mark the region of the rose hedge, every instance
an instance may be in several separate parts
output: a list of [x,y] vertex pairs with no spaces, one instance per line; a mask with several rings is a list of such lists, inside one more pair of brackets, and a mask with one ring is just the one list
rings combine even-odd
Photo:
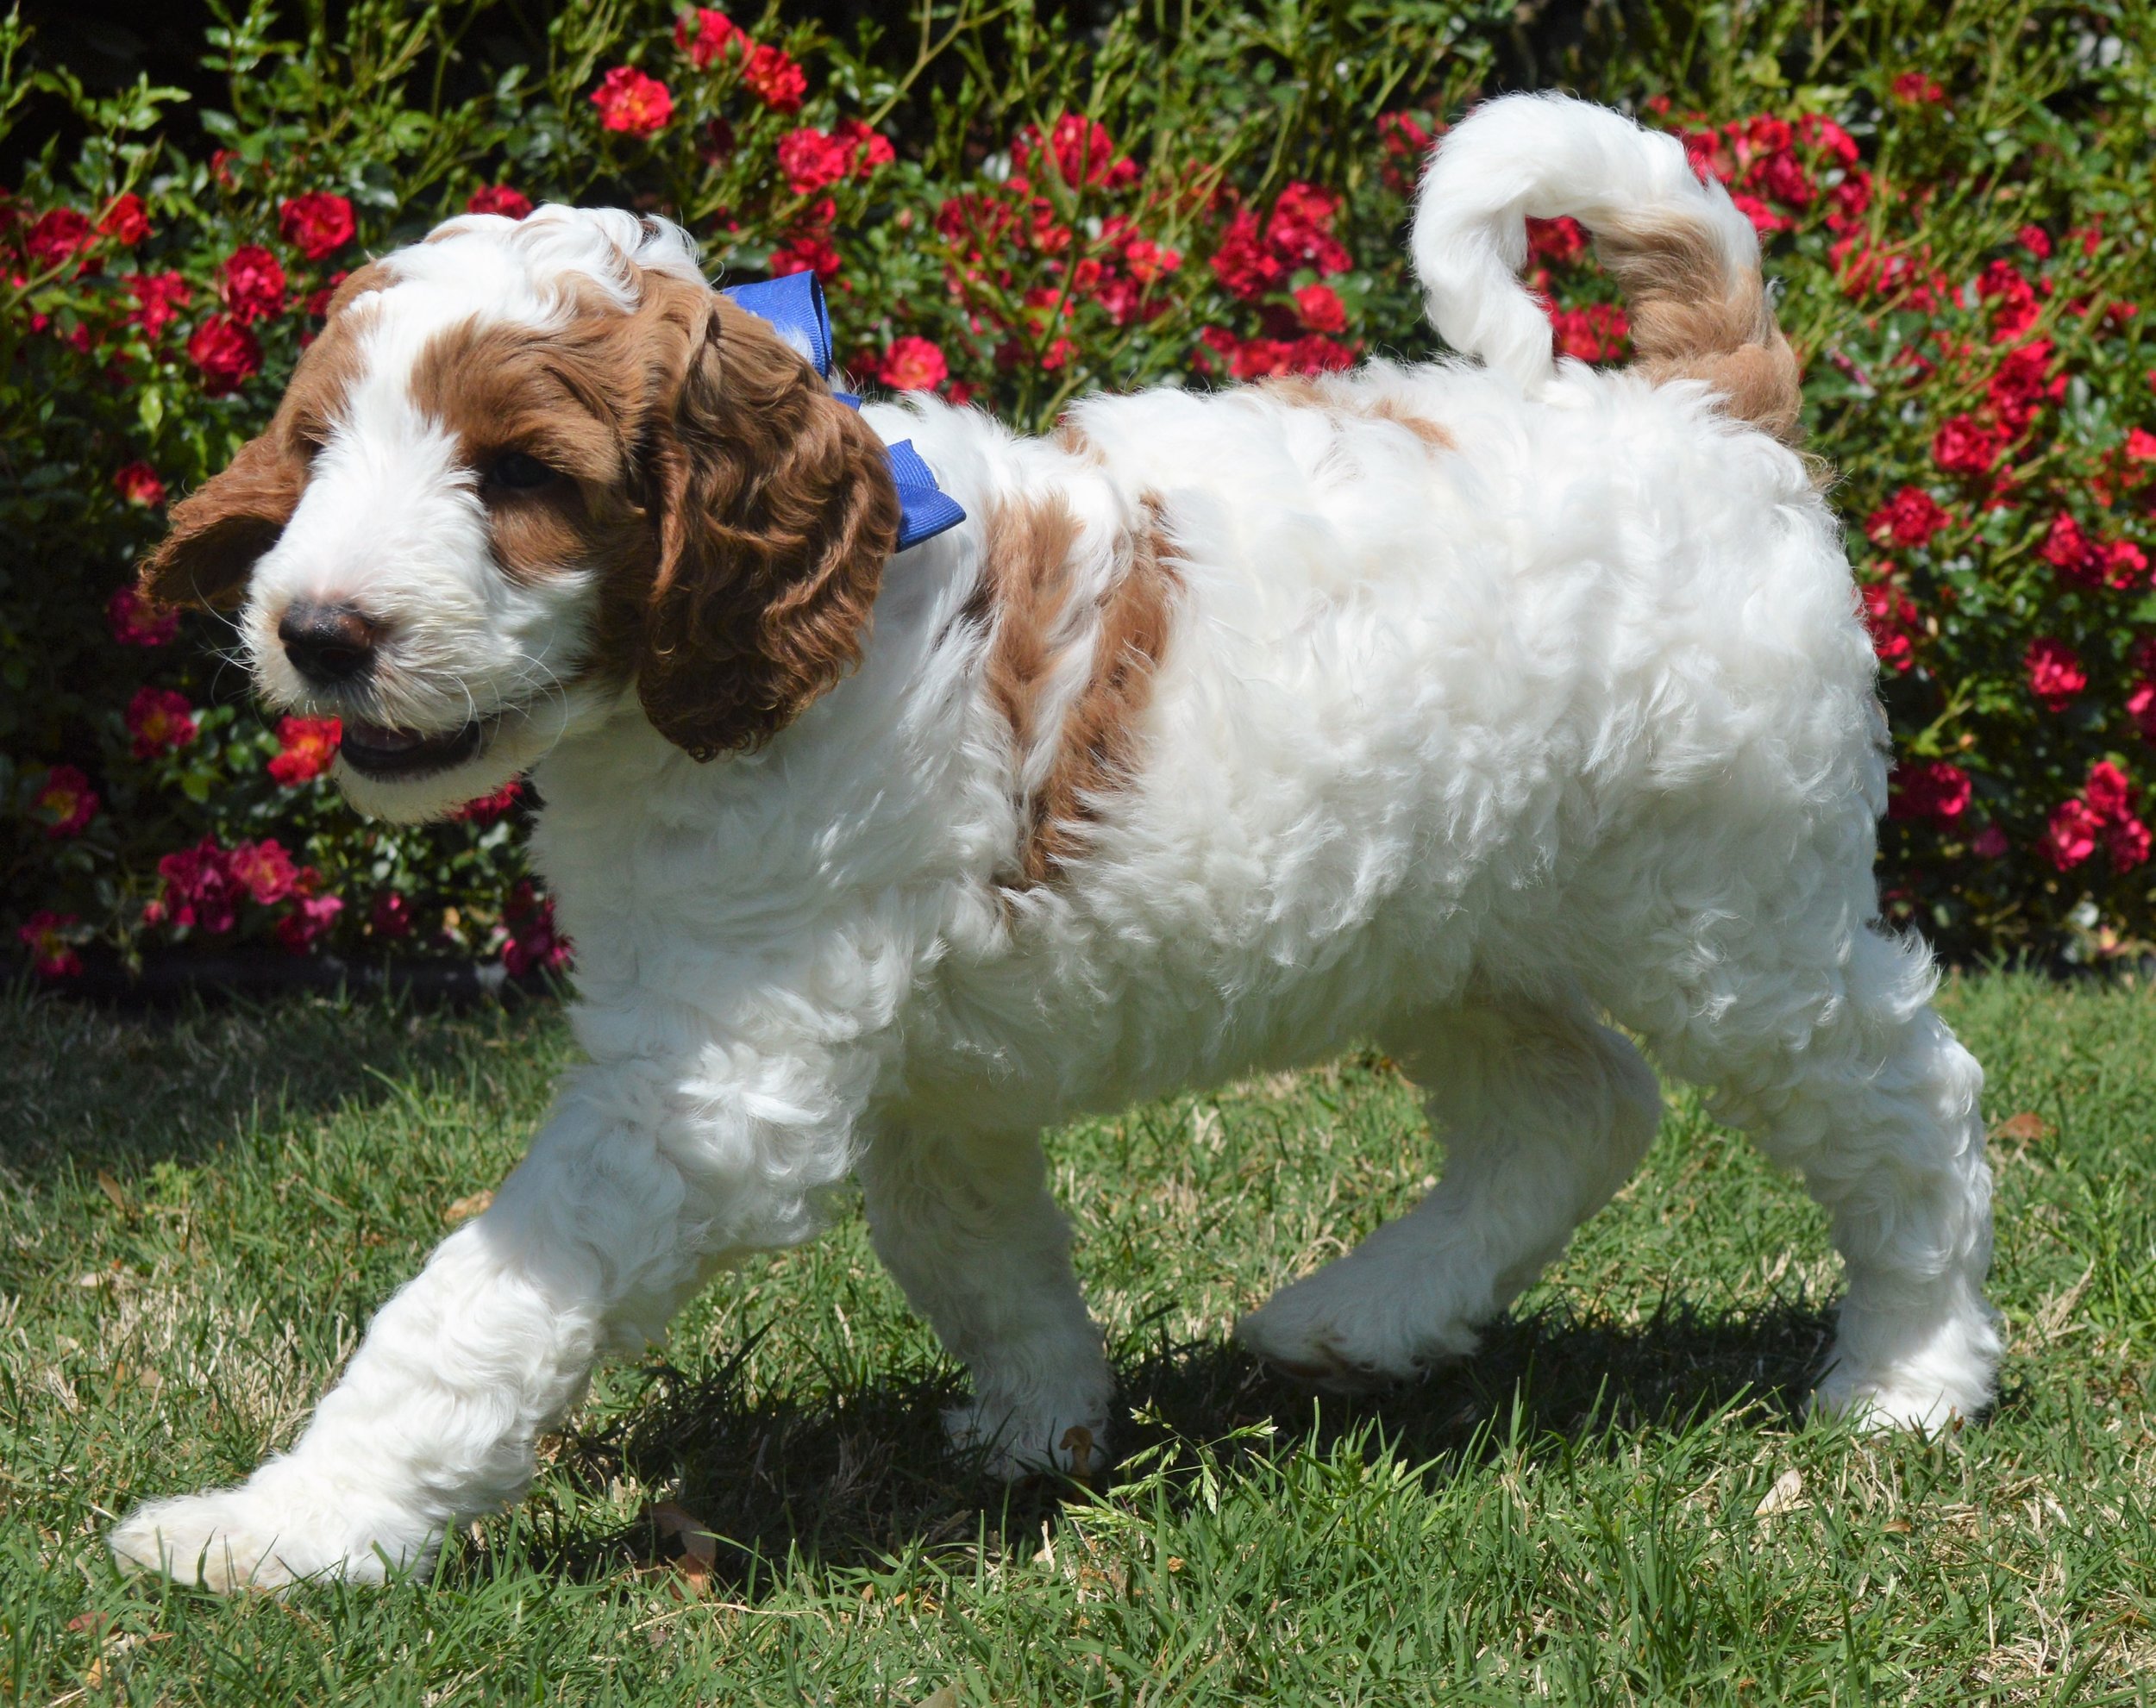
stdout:
[[[1428,144],[1478,93],[1514,83],[1564,84],[1677,132],[1760,228],[1806,378],[1810,446],[1835,467],[1898,744],[1883,862],[1890,908],[1961,952],[2117,953],[2156,936],[2146,784],[2156,773],[2156,355],[2149,352],[2151,20],[2145,3],[1946,9],[1908,0],[1825,13],[1799,5],[1594,8],[1569,44],[1524,34],[1507,0],[1195,7],[1169,30],[1150,8],[1083,16],[943,0],[895,32],[856,25],[843,41],[797,7],[751,20],[709,9],[573,8],[534,38],[509,7],[360,1],[335,34],[318,12],[288,36],[264,6],[210,32],[203,89],[91,93],[0,22],[0,123],[22,172],[0,203],[0,923],[46,978],[64,982],[83,958],[256,940],[294,953],[398,948],[554,966],[567,954],[520,862],[517,790],[417,830],[359,822],[325,782],[335,723],[260,716],[215,621],[144,610],[127,588],[171,494],[203,480],[260,423],[340,277],[466,208],[519,215],[537,199],[617,203],[680,218],[730,278],[812,268],[824,278],[851,372],[871,386],[931,389],[1037,429],[1084,389],[1244,379],[1432,350],[1400,250],[1409,191]],[[1558,347],[1590,362],[1625,356],[1626,318],[1573,225],[1533,234]]]

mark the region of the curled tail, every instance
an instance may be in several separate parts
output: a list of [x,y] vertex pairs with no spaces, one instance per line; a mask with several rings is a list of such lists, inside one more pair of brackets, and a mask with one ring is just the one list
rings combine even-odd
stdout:
[[1557,96],[1515,95],[1485,103],[1451,131],[1439,147],[1420,189],[1410,247],[1433,325],[1453,347],[1535,391],[1556,374],[1550,322],[1518,277],[1527,256],[1526,218],[1572,216],[1586,227],[1626,298],[1637,366],[1653,380],[1701,380],[1721,394],[1730,413],[1789,443],[1797,439],[1798,366],[1766,301],[1755,231],[1719,184],[1700,182],[1677,137],[1644,130],[1614,111]]

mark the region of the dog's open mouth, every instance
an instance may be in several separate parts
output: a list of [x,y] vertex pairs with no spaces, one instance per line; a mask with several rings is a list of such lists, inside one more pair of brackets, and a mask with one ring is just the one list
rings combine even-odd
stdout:
[[379,779],[408,779],[423,777],[460,764],[477,753],[484,738],[484,723],[476,718],[454,732],[429,737],[416,732],[348,720],[343,723],[340,750],[346,763],[362,776]]

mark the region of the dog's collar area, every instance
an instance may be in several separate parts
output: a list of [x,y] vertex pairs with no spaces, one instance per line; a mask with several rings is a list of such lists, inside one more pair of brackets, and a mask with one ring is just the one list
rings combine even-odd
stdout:
[[[828,382],[833,364],[833,335],[820,283],[812,271],[730,287],[722,291],[738,305],[771,323],[788,344],[811,361],[819,376]],[[901,505],[901,524],[896,547],[901,551],[942,533],[966,519],[963,509],[937,485],[933,473],[906,439],[886,447],[891,472]],[[837,399],[858,410],[862,400],[853,394],[834,391]]]

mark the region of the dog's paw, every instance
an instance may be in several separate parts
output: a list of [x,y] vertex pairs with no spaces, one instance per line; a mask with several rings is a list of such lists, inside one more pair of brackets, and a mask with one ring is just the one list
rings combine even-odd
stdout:
[[943,1421],[946,1436],[955,1452],[978,1461],[986,1473],[1006,1482],[1044,1473],[1058,1473],[1088,1482],[1109,1468],[1108,1424],[1106,1404],[1020,1408],[978,1401],[944,1411]]
[[1340,1286],[1332,1270],[1321,1270],[1317,1275],[1283,1289],[1259,1310],[1238,1319],[1232,1333],[1236,1342],[1260,1360],[1292,1377],[1337,1394],[1365,1394],[1418,1378],[1434,1367],[1471,1354],[1478,1336],[1463,1323],[1437,1323],[1413,1329]]
[[1989,1382],[1944,1384],[1934,1376],[1868,1378],[1839,1366],[1829,1371],[1811,1396],[1807,1414],[1814,1418],[1846,1421],[1856,1428],[1877,1433],[1910,1430],[1934,1436],[1975,1420],[1990,1406]]
[[1866,1344],[1849,1339],[1846,1324],[1808,1407],[1810,1417],[1846,1420],[1856,1427],[1878,1432],[1903,1430],[1934,1435],[1977,1419],[1990,1408],[2002,1347],[1997,1318],[1979,1299],[1948,1317],[1927,1334],[1901,1336],[1893,1356],[1865,1355]]
[[319,1578],[373,1583],[385,1581],[392,1563],[426,1571],[431,1565],[440,1536],[410,1521],[358,1522],[342,1500],[310,1498],[298,1490],[260,1486],[260,1478],[239,1487],[154,1501],[135,1509],[110,1534],[108,1543],[121,1563],[222,1592],[248,1589],[273,1589],[303,1580]]

